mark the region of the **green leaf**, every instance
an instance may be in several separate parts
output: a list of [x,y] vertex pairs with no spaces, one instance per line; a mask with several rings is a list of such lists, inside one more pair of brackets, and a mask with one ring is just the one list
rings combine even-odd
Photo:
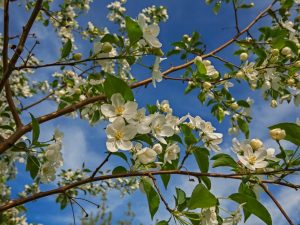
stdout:
[[231,195],[228,197],[239,204],[246,203],[243,207],[244,211],[248,212],[246,213],[254,214],[268,225],[272,225],[272,221],[270,213],[268,211],[259,201],[252,197],[251,196],[239,193],[236,193]]
[[[170,180],[171,176],[170,174],[161,174],[160,176],[161,178],[165,188],[167,189],[168,184]],[[162,166],[162,170],[171,170],[175,169],[175,166],[172,164],[166,163],[166,164]]]
[[217,1],[219,2],[215,3],[213,10],[214,14],[217,15],[220,9],[221,5],[221,1]]
[[188,208],[192,210],[198,208],[208,208],[216,205],[217,204],[217,200],[215,196],[210,192],[209,191],[204,185],[200,183],[200,184],[197,185],[193,191],[190,199],[188,204]]
[[70,53],[72,49],[72,42],[69,38],[68,40],[64,45],[61,51],[61,57],[62,59],[67,57]]
[[184,191],[179,188],[176,188],[176,196],[177,202],[176,206],[177,205],[183,204],[186,200],[186,195]]
[[133,139],[135,141],[141,141],[146,143],[150,145],[153,145],[152,139],[146,134],[140,134],[136,135]]
[[32,143],[34,144],[38,143],[38,139],[40,134],[40,129],[39,124],[35,117],[30,113],[31,118],[32,120],[31,125],[32,123]]
[[205,173],[208,172],[209,166],[209,153],[207,149],[198,147],[193,147],[192,150],[193,154],[195,158],[199,168],[201,172]]
[[114,152],[111,154],[117,156],[121,158],[127,162],[128,160],[126,155],[122,152]]
[[186,144],[187,145],[191,145],[197,143],[198,141],[192,132],[192,130],[189,126],[185,124],[181,124],[181,128],[183,132],[184,136],[184,140]]
[[38,159],[34,156],[30,155],[28,155],[26,166],[26,171],[29,171],[32,178],[33,179],[35,179],[38,173],[40,168],[40,164]]
[[126,82],[120,79],[115,76],[109,74],[108,73],[104,82],[104,91],[107,97],[110,98],[111,98],[112,95],[116,93],[120,93],[124,98],[126,100],[132,101],[134,100],[134,96],[132,91],[130,87],[128,86]]
[[169,223],[167,221],[163,220],[161,222],[160,220],[157,224],[156,222],[156,225],[169,225]]
[[210,159],[215,160],[212,167],[214,168],[216,167],[220,167],[220,166],[236,168],[238,165],[235,161],[230,155],[223,153],[215,155]]
[[290,142],[296,144],[294,145],[300,146],[300,126],[296,125],[298,124],[290,123],[280,123],[269,127],[270,130],[277,128],[279,128],[285,130],[286,133],[286,137],[284,139]]
[[117,166],[119,167],[114,168],[112,172],[112,174],[116,174],[125,173],[127,172],[127,169],[122,166]]
[[160,200],[159,196],[151,184],[146,180],[142,179],[141,181],[145,191],[147,197],[150,214],[152,219],[156,213],[159,207],[160,201]]
[[207,71],[205,65],[201,62],[197,60],[195,60],[195,65],[196,63],[198,73],[201,75],[206,75],[207,73]]
[[238,125],[241,130],[245,135],[245,136],[248,140],[250,134],[249,132],[249,128],[248,123],[244,120],[240,118],[238,118],[237,121]]
[[140,40],[142,38],[143,34],[143,33],[137,22],[130,18],[131,17],[126,17],[125,20],[125,25],[128,35],[129,39],[131,44],[133,44]]

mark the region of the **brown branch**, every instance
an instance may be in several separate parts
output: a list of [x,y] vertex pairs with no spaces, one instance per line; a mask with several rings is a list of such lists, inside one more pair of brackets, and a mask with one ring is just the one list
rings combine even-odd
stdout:
[[20,118],[16,107],[13,100],[11,88],[9,82],[7,81],[5,85],[5,91],[8,104],[10,110],[13,116],[14,120],[16,124],[17,129],[21,128],[23,125]]
[[150,173],[149,172],[149,176],[152,180],[155,188],[160,198],[168,211],[172,214],[172,212],[175,210],[172,210],[169,206],[167,202],[163,196],[158,185],[156,181],[156,178]]
[[105,159],[103,161],[95,170],[90,177],[90,178],[94,178],[98,172],[104,165],[107,161],[108,162],[109,159],[112,154],[112,152],[109,152],[109,153]]
[[261,188],[262,187],[266,193],[272,200],[276,205],[286,219],[290,225],[294,225],[294,224],[280,204],[273,195],[264,184],[260,184]]
[[[123,173],[108,175],[103,175],[91,178],[91,177],[54,189],[48,191],[42,192],[37,193],[30,196],[12,200],[0,206],[0,213],[11,208],[42,198],[52,195],[57,194],[64,193],[68,190],[88,183],[105,180],[118,178],[133,177],[137,177],[154,175],[169,174],[173,174],[189,176],[200,177],[208,177],[225,178],[241,180],[246,174],[247,176],[254,175],[266,175],[271,173],[269,172],[245,173],[228,174],[212,173],[207,173],[195,172],[176,170],[163,170],[161,171],[157,171],[135,172]],[[276,182],[269,180],[262,180],[261,183],[267,183],[280,185],[288,187],[295,188],[295,189],[300,187],[300,185],[296,185],[288,184],[281,182]],[[257,180],[253,179],[248,182],[257,183]],[[273,171],[273,173],[278,173],[283,171],[280,170],[278,171]]]
[[5,85],[11,74],[14,69],[15,65],[17,62],[23,51],[24,47],[26,41],[31,28],[41,8],[43,0],[37,0],[35,6],[31,15],[26,25],[24,26],[23,31],[18,44],[16,50],[7,66],[3,72],[3,76],[0,82],[0,93],[1,93]]
[[[74,104],[70,106],[52,113],[43,116],[39,118],[39,122],[42,123],[61,116],[74,111],[81,107],[91,103],[105,99],[105,96],[102,95],[98,96],[92,97],[80,102]],[[220,46],[214,50],[202,56],[202,58],[206,58],[212,55],[214,55],[218,52],[222,50],[237,40],[237,38],[249,30],[255,23],[261,19],[268,10],[275,4],[276,0],[271,4],[264,10],[260,13],[258,15],[247,27],[234,37]],[[19,131],[15,133],[4,142],[0,144],[0,155],[4,152],[10,147],[24,134],[32,129],[32,125],[28,124],[22,127]],[[188,62],[178,66],[172,67],[164,71],[161,75],[165,76],[171,73],[185,68],[193,64],[194,60]],[[151,77],[142,81],[137,82],[129,86],[133,89],[138,87],[146,85],[152,81]]]
[[[100,96],[95,96],[66,107],[62,109],[45,115],[37,118],[37,120],[40,124],[56,118],[61,116],[72,112],[84,106],[98,101],[103,101],[107,98],[103,95],[98,95]],[[13,146],[15,142],[19,140],[23,135],[31,130],[32,130],[32,124],[30,123],[21,127],[4,142],[0,143],[0,154],[4,153],[7,149]]]
[[55,93],[53,92],[52,92],[48,94],[35,102],[34,102],[31,104],[23,107],[19,110],[23,111],[27,110],[37,105],[46,100]]

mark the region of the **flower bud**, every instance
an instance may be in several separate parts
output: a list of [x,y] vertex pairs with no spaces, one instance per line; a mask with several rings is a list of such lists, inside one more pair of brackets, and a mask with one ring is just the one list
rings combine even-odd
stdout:
[[202,57],[198,56],[196,58],[195,56],[194,62],[196,63],[197,62],[201,62],[202,64]]
[[291,49],[288,47],[284,47],[281,51],[282,55],[285,55],[286,56],[291,54]]
[[240,56],[240,60],[242,61],[246,61],[248,58],[248,54],[244,52],[245,53],[241,53]]
[[271,53],[273,56],[278,56],[279,54],[279,50],[277,49],[273,49],[272,48]]
[[244,72],[243,71],[239,71],[236,73],[236,77],[240,79],[243,79],[244,77]]
[[208,90],[212,87],[212,84],[209,82],[204,82],[203,85],[203,89]]
[[286,136],[286,134],[285,130],[284,130],[280,128],[276,128],[271,130],[270,129],[270,134],[271,138],[278,141],[284,139]]
[[102,51],[103,53],[107,53],[111,52],[112,48],[112,45],[108,42],[104,42],[102,46],[101,52]]
[[253,150],[255,151],[262,147],[263,147],[263,142],[261,140],[257,139],[252,139],[250,142],[250,144]]
[[73,59],[77,61],[81,60],[82,56],[82,54],[80,53],[77,53],[73,54]]
[[299,60],[295,62],[294,65],[295,67],[300,68],[300,60]]
[[239,106],[237,102],[233,102],[230,106],[230,108],[234,110],[235,112],[239,107]]
[[290,77],[287,81],[287,84],[290,85],[294,85],[295,83],[295,79],[291,78]]
[[272,108],[276,108],[278,105],[277,101],[273,99],[270,104],[270,105]]

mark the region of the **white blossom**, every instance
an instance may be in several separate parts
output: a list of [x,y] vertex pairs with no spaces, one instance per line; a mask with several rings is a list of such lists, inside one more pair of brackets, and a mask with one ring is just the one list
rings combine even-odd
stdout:
[[149,25],[146,23],[146,19],[145,15],[141,13],[141,14],[138,15],[138,23],[143,33],[143,37],[148,43],[151,47],[157,48],[161,48],[162,44],[159,41],[157,37],[159,35],[160,29],[158,25],[157,24],[153,24]]
[[217,215],[215,209],[215,207],[209,207],[211,208],[206,208],[202,209],[200,217],[200,224],[198,225],[218,225]]
[[112,104],[105,104],[101,105],[101,111],[104,116],[108,117],[110,122],[112,122],[117,118],[122,117],[126,119],[127,120],[131,119],[136,115],[138,106],[136,102],[134,102],[130,101],[125,103],[125,101],[121,94],[117,93],[112,95],[111,100]]
[[114,120],[112,124],[108,125],[106,129],[107,139],[108,137],[106,144],[107,149],[111,152],[115,152],[119,149],[124,150],[130,150],[132,147],[132,143],[130,140],[136,135],[137,131],[136,127],[132,124],[126,125],[124,119],[120,117],[118,117],[118,118]]
[[151,124],[151,127],[152,133],[156,139],[157,138],[161,143],[166,144],[167,144],[166,139],[165,141],[164,137],[169,137],[173,135],[174,133],[174,131],[170,125],[166,124],[166,120],[165,116],[161,115],[156,115]]
[[165,164],[167,162],[171,164],[172,162],[172,160],[176,160],[179,156],[180,149],[178,145],[175,143],[167,147],[164,155],[164,160]]
[[147,164],[155,161],[157,156],[156,150],[155,152],[152,148],[146,147],[140,150],[136,153],[136,156],[139,162],[141,162],[143,164]]

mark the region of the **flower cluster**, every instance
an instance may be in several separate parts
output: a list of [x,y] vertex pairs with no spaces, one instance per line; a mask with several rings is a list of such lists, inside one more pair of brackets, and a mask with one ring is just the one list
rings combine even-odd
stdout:
[[247,168],[251,170],[261,169],[267,167],[269,163],[268,160],[275,161],[277,161],[277,159],[274,155],[275,151],[275,149],[271,148],[265,148],[262,141],[258,139],[253,139],[249,140],[247,139],[242,142],[239,142],[235,137],[232,142],[233,146],[232,147],[233,151],[236,153],[238,158],[243,165]]
[[63,160],[61,151],[63,134],[57,130],[55,130],[54,139],[55,142],[47,146],[43,155],[44,161],[40,169],[39,173],[40,181],[44,183],[48,183],[54,180],[55,180],[56,169],[62,166],[63,164]]
[[[147,116],[145,108],[138,109],[137,102],[125,101],[121,94],[117,93],[112,95],[111,100],[111,104],[105,104],[101,105],[101,112],[111,123],[106,127],[107,140],[106,144],[108,151],[113,152],[120,150],[125,150],[129,151],[133,154],[133,158],[138,162],[142,164],[147,164],[155,162],[158,156],[161,155],[163,159],[161,163],[171,163],[179,157],[180,148],[178,143],[169,138],[174,135],[179,134],[181,130],[181,124],[186,124],[194,130],[198,132],[199,137],[203,142],[204,146],[208,148],[216,151],[220,150],[219,144],[222,142],[222,134],[214,132],[215,128],[210,123],[205,121],[199,117],[193,117],[189,115],[179,118],[171,114],[173,111],[168,101],[157,102],[155,107],[157,111]],[[134,144],[142,135],[146,135],[151,138],[151,144],[144,146],[140,143]],[[155,166],[159,166],[158,162]]]

